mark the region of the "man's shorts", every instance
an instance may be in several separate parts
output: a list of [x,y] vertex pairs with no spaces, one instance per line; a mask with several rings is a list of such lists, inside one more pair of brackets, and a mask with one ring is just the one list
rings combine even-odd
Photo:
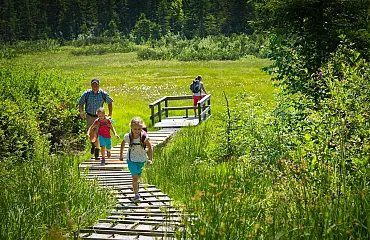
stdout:
[[112,147],[112,142],[111,138],[106,138],[102,136],[99,133],[98,135],[100,146],[101,147],[105,146],[106,148],[106,149],[110,150]]
[[198,102],[199,101],[204,97],[202,96],[193,96],[193,100],[194,106],[196,106]]
[[144,167],[145,162],[134,162],[127,159],[126,162],[127,160],[128,167],[130,172],[132,176],[136,175],[141,176],[142,172],[142,168]]
[[90,115],[89,116],[86,112],[85,115],[86,113],[85,117],[86,115],[86,119],[87,129],[88,129],[98,117],[94,117]]

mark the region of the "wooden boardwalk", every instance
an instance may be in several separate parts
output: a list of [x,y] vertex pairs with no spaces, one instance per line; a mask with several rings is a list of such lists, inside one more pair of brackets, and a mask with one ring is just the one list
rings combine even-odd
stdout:
[[[190,105],[186,106],[179,106],[174,102],[179,101],[187,101],[193,103],[192,95],[176,96],[167,96],[157,100],[148,105],[151,110],[151,114],[150,118],[154,127],[163,128],[179,128],[189,126],[195,126],[201,124],[201,122],[206,121],[211,115],[211,95],[207,94],[198,102],[197,106]],[[171,112],[178,112],[179,114],[169,116]],[[181,115],[181,112],[185,113],[185,117]]]
[[[104,187],[110,187],[116,196],[117,201],[116,205],[107,218],[101,219],[95,225],[81,230],[80,235],[81,239],[92,239],[96,240],[115,239],[136,239],[140,240],[149,239],[175,239],[175,235],[176,231],[182,231],[188,215],[177,209],[172,206],[172,200],[164,193],[153,185],[142,183],[139,184],[139,191],[142,197],[142,201],[138,204],[132,203],[130,199],[134,196],[132,189],[132,180],[125,161],[119,161],[119,146],[112,148],[112,155],[110,159],[106,160],[107,164],[103,166],[100,165],[100,161],[90,160],[80,164],[80,169],[84,174],[87,167],[88,169],[86,177],[90,179],[98,179],[100,185]],[[157,132],[149,132],[148,134],[153,147],[166,141],[178,130],[174,129],[163,129]],[[128,151],[126,147],[124,154]]]

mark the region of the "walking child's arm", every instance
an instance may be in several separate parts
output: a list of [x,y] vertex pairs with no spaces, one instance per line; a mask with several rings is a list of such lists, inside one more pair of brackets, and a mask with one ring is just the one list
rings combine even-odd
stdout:
[[123,150],[125,146],[125,142],[126,141],[122,140],[120,150],[120,160],[123,161]]
[[113,125],[114,124],[110,125],[113,127],[111,128],[115,136],[115,137],[119,138],[119,136],[116,131]]
[[152,164],[152,155],[153,153],[152,146],[149,141],[149,138],[146,142],[146,145],[148,149],[148,160],[147,164],[150,165]]

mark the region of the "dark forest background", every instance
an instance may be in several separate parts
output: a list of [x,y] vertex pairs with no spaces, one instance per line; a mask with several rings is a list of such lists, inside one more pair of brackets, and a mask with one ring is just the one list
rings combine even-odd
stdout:
[[227,35],[245,33],[249,34],[254,31],[249,22],[255,20],[255,14],[252,2],[243,0],[145,0],[0,0],[0,40],[4,42],[19,40],[60,39],[68,40],[83,36],[127,37],[140,27],[146,27],[152,38],[158,38],[169,33],[180,34],[186,38],[201,37],[220,34]]

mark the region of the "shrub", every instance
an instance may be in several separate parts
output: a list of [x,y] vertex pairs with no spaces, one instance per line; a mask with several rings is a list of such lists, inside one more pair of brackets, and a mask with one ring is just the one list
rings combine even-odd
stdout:
[[1,120],[0,125],[0,129],[4,133],[3,138],[4,148],[1,148],[0,153],[1,159],[5,159],[11,154],[16,154],[18,161],[25,161],[30,158],[37,149],[39,139],[49,139],[51,146],[57,145],[61,146],[66,143],[74,142],[73,146],[81,148],[85,141],[80,138],[83,127],[83,123],[77,119],[78,111],[75,104],[78,100],[81,90],[81,85],[76,84],[78,80],[63,76],[56,71],[47,71],[39,67],[33,68],[13,65],[6,61],[2,61],[1,64],[0,74],[2,81],[0,88],[0,95],[1,105],[4,110],[0,115]]
[[249,55],[261,56],[260,51],[261,46],[263,43],[264,37],[259,36],[251,37],[247,35],[233,35],[232,37],[218,36],[220,37],[210,36],[203,38],[195,38],[190,40],[182,39],[178,36],[169,34],[156,41],[150,41],[151,46],[138,52],[138,59],[167,60],[176,59],[181,61],[204,60],[236,60],[242,57]]

